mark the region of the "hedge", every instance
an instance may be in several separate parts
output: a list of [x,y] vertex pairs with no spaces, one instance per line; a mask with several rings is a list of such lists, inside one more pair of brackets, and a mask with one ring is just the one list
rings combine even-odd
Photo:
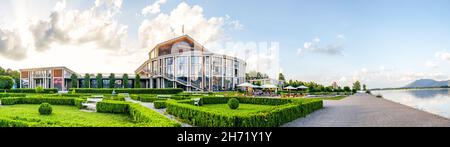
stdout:
[[74,101],[74,105],[78,108],[80,109],[84,106],[82,104],[86,102],[86,99],[79,98],[75,98]]
[[203,97],[202,100],[203,100],[203,104],[226,104],[231,98],[235,98],[239,100],[240,103],[256,104],[263,105],[274,105],[274,106],[278,105],[282,105],[287,104],[292,102],[292,100],[288,99],[269,98],[258,98],[240,97],[211,97],[207,96],[209,97]]
[[307,100],[300,102],[293,102],[282,105],[277,106],[273,109],[270,110],[252,114],[240,115],[234,115],[230,114],[218,113],[211,112],[206,109],[202,109],[202,107],[194,106],[193,105],[180,103],[172,100],[166,101],[167,112],[184,120],[193,125],[203,127],[276,127],[288,122],[292,121],[298,118],[303,117],[310,113],[323,107],[323,103],[322,100]]
[[102,101],[97,103],[96,108],[97,112],[104,113],[113,113],[120,114],[127,113],[129,108],[128,109],[129,104],[124,102],[116,101],[111,101],[105,100],[107,101]]
[[11,97],[26,97],[26,94],[14,93],[0,93],[0,98]]
[[[22,89],[14,89],[6,90],[7,91],[5,92],[12,93],[36,93],[36,90],[34,89],[24,88],[20,88]],[[43,92],[40,93],[58,93],[58,89],[54,88],[50,88],[52,89],[44,89]],[[1,91],[5,91],[5,90],[0,90]]]
[[98,88],[73,88],[69,90],[75,90],[76,93],[90,93],[107,94],[111,94],[114,90],[116,93],[120,93],[139,94],[177,94],[183,92],[183,89],[156,89],[138,88],[126,88],[118,89],[106,88],[102,89]]
[[154,101],[154,107],[157,109],[162,109],[166,108],[166,101]]
[[14,120],[10,118],[1,118],[0,116],[0,127],[26,127],[35,126],[31,124],[34,124],[32,123],[18,120]]
[[140,98],[140,101],[143,102],[150,102],[161,101],[168,100],[166,98],[162,98],[150,97],[144,97]]
[[179,127],[182,125],[172,120],[157,112],[138,104],[126,102],[112,101],[103,101],[97,103],[97,112],[104,113],[128,114],[132,117],[134,121],[140,123],[144,123],[148,126],[169,127]]
[[3,105],[7,105],[24,104],[35,104],[48,103],[54,105],[75,105],[74,98],[33,98],[29,97],[27,98],[7,98],[1,99],[1,104]]

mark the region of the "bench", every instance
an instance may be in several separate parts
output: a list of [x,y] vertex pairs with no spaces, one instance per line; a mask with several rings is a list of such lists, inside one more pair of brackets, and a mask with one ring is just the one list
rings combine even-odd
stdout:
[[195,107],[196,106],[201,106],[199,104],[201,99],[199,98],[194,98],[196,99],[193,99]]

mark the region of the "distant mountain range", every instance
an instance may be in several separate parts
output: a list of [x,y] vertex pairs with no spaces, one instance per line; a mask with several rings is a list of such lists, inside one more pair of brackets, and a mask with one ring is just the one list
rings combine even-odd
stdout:
[[449,85],[449,80],[445,81],[438,81],[431,79],[420,79],[415,81],[410,84],[407,85],[403,88],[413,88],[430,87],[448,87]]

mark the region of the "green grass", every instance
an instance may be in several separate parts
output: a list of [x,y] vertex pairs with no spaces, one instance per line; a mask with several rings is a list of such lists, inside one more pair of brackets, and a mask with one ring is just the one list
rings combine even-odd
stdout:
[[260,112],[263,111],[267,111],[273,108],[275,108],[275,106],[265,105],[246,104],[241,104],[243,103],[239,104],[239,108],[235,110],[228,108],[230,107],[226,104],[210,104],[201,106],[202,109],[207,110],[211,112],[218,113],[223,113],[235,115],[242,115]]
[[53,113],[48,116],[44,116],[39,114],[38,109],[39,105],[14,105],[10,106],[0,106],[0,117],[31,122],[36,122],[45,126],[66,127],[131,127],[140,126],[140,124],[134,123],[131,118],[127,115],[123,114],[110,114],[100,113],[84,112],[73,106],[61,106],[53,105]]

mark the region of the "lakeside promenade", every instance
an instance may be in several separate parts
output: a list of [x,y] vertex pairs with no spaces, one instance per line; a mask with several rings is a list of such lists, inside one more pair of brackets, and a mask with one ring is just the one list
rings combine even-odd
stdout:
[[442,117],[423,111],[384,99],[367,94],[359,93],[341,100],[337,101],[328,100],[324,101],[324,108],[315,112],[304,118],[301,118],[286,124],[282,127],[450,127],[450,120],[446,118]]

